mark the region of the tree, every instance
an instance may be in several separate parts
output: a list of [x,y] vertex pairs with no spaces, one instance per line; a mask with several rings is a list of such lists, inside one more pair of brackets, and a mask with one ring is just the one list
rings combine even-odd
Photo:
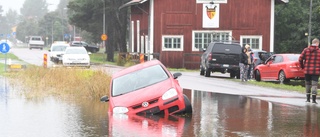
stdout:
[[48,11],[48,3],[47,5],[46,0],[25,0],[24,4],[23,2],[23,6],[20,10],[21,13],[23,17],[28,18],[42,18]]
[[17,24],[19,20],[19,18],[18,20],[19,16],[17,12],[17,11],[10,9],[9,9],[6,15],[7,21],[9,26],[12,27],[16,25],[17,25]]
[[69,2],[68,6],[69,12],[69,19],[71,24],[76,26],[76,27],[91,33],[94,39],[91,41],[96,42],[101,42],[100,36],[103,32],[103,10],[105,10],[106,16],[106,27],[108,38],[106,45],[107,61],[113,61],[114,51],[117,50],[121,52],[127,52],[126,45],[127,21],[127,10],[119,10],[118,8],[129,0],[105,0],[105,2],[103,0],[74,0]]
[[[288,4],[280,4],[276,6],[275,23],[275,53],[282,53],[286,52],[293,53],[300,53],[308,44],[306,33],[308,33],[309,15],[309,7],[310,1],[300,0],[290,1]],[[313,4],[314,9],[312,19],[312,30],[311,39],[319,34],[319,30],[317,25],[320,20],[317,14],[319,5],[318,1]]]

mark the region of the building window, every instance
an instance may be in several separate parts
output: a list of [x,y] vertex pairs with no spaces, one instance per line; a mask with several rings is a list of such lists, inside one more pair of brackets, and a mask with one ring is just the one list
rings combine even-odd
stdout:
[[227,41],[232,40],[232,32],[230,31],[193,31],[192,35],[193,40],[192,41],[192,51],[198,51],[204,48],[207,48],[208,44],[213,41],[216,40],[223,41]]
[[241,45],[244,46],[247,44],[249,44],[252,50],[253,49],[262,50],[262,36],[240,36],[241,41]]
[[162,37],[162,50],[165,51],[183,51],[183,36],[181,35],[166,35]]

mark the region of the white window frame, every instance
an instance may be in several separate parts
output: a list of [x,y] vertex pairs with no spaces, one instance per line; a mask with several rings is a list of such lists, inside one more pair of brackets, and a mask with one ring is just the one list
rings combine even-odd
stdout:
[[[211,34],[218,33],[230,33],[228,34],[232,37],[228,38],[231,40],[233,39],[232,35],[232,31],[230,30],[193,30],[192,33],[192,51],[200,51],[200,49],[195,47],[195,33],[213,33]],[[208,42],[208,45],[213,39],[213,38],[211,35],[211,41]]]
[[[183,51],[184,49],[184,36],[182,35],[163,35],[162,38],[162,51]],[[166,48],[164,44],[165,44],[165,38],[172,38],[170,39],[175,38],[180,38],[180,48]]]
[[[262,46],[262,42],[263,38],[262,40],[262,35],[240,35],[240,43],[243,47],[244,44],[243,39],[250,39],[250,44],[249,44],[252,49],[261,50],[262,50],[263,44]],[[259,48],[252,48],[251,44],[252,46],[252,39],[259,39]]]

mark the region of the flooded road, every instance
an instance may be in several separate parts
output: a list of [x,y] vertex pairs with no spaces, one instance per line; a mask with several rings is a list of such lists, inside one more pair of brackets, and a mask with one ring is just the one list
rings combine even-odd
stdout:
[[9,82],[4,78],[0,78],[0,117],[0,137],[33,137],[37,136],[54,137],[68,137],[73,136],[98,137],[102,136],[119,137],[157,137],[161,136],[166,137],[188,137],[192,136],[199,137],[232,136],[288,136],[292,137],[309,136],[320,136],[320,112],[319,105],[307,104],[301,106],[271,102],[265,101],[255,97],[234,95],[185,89],[184,92],[189,98],[193,107],[193,114],[181,116],[155,116],[119,115],[110,115],[107,113],[108,109],[108,103],[102,103],[98,101],[87,100],[83,99],[79,100],[61,100],[54,98],[32,99],[27,99],[19,94],[19,89],[10,86]]

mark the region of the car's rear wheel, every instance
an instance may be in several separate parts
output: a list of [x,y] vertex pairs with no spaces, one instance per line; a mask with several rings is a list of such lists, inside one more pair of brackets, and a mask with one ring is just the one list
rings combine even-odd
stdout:
[[97,51],[97,49],[92,49],[91,51],[92,53],[96,53]]
[[254,74],[256,75],[254,76],[256,81],[261,81],[261,75],[259,70],[256,70]]
[[236,74],[235,72],[230,72],[230,78],[235,78]]
[[280,71],[278,77],[278,78],[281,84],[282,83],[289,82],[290,80],[286,78],[285,72],[284,71]]
[[210,73],[211,73],[210,69],[206,69],[205,72],[205,77],[210,77]]

